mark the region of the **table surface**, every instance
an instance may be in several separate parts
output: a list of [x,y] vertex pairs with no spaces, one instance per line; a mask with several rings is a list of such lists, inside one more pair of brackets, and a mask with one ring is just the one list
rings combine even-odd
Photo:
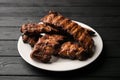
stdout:
[[[37,80],[44,79],[42,80],[53,79],[59,79],[57,80],[65,79],[76,80],[74,79],[81,80],[79,79],[90,80],[104,80],[109,79],[111,80],[116,79],[120,79],[120,27],[120,0],[0,0],[0,80],[27,80],[25,79],[33,80]],[[20,26],[24,23],[33,22],[39,22],[39,19],[46,14],[49,10],[52,10],[60,12],[65,16],[66,16],[74,20],[82,22],[89,25],[95,29],[101,36],[104,42],[104,48],[99,58],[91,64],[81,69],[76,70],[68,72],[53,72],[41,70],[34,67],[25,62],[20,56],[17,49],[17,43],[18,39],[21,34],[19,30]]]

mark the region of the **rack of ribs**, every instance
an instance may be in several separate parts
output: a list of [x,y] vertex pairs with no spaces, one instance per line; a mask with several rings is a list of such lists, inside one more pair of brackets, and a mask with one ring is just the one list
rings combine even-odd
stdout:
[[51,26],[44,24],[33,23],[29,23],[27,24],[23,24],[20,30],[21,32],[27,35],[39,35],[41,33],[56,33],[58,30],[51,27]]
[[60,48],[58,54],[60,56],[66,58],[74,59],[83,60],[87,59],[88,58],[87,54],[89,53],[86,53],[85,49],[79,44],[77,43],[68,41],[68,42],[63,43]]
[[60,35],[53,34],[51,35],[45,34],[43,37],[39,38],[38,42],[36,43],[31,54],[31,58],[36,59],[43,62],[49,62],[51,58],[51,55],[57,54],[57,51],[59,50],[57,50],[61,42],[63,42],[64,38],[64,36]]
[[92,40],[91,35],[95,34],[94,33],[93,31],[82,27],[73,21],[67,18],[56,12],[49,12],[48,15],[44,16],[41,20],[42,22],[47,24],[55,26],[53,27],[57,29],[59,28],[65,31],[71,35],[72,35],[75,40],[79,42],[80,42],[81,45],[83,45],[84,49],[88,50],[88,53],[90,49],[90,52],[94,45],[93,38]]

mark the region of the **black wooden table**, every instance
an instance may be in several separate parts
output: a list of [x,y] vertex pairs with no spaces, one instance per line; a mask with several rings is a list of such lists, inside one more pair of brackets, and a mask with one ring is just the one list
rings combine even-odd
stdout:
[[[79,79],[90,80],[108,80],[106,79],[113,80],[120,79],[120,0],[0,0],[0,80],[28,80],[26,79],[33,80],[41,80],[41,79],[45,80],[50,79],[50,80],[55,79],[61,80],[62,79],[70,79],[76,80],[74,79],[81,80]],[[104,43],[104,47],[103,51],[98,59],[91,64],[81,69],[75,70],[76,71],[64,72],[53,72],[41,70],[34,67],[25,62],[20,56],[17,49],[17,42],[20,35],[21,35],[19,31],[20,26],[24,23],[33,22],[39,22],[39,19],[49,11],[50,10],[52,10],[60,12],[65,16],[66,16],[74,20],[82,22],[89,25],[95,29],[102,36]]]

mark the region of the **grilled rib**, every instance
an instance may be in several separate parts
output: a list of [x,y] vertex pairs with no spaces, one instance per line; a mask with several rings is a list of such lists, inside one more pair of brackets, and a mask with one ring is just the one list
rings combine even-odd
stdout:
[[22,33],[29,35],[39,35],[41,33],[55,33],[59,30],[52,28],[52,27],[45,24],[29,23],[27,24],[23,24],[20,30]]
[[74,43],[69,41],[64,43],[63,43],[58,53],[58,55],[65,58],[76,59],[83,60],[88,58],[89,57],[85,56],[87,54],[85,50],[80,44],[76,43]]
[[[56,50],[58,47],[61,41],[63,41],[63,39],[64,37],[60,35],[54,35],[56,34],[50,35],[46,35],[48,34],[44,35],[43,37],[39,38],[38,42],[36,43],[31,54],[32,58],[37,58],[37,59],[41,61],[41,57],[40,59],[39,56],[42,57],[39,55],[46,55],[50,56],[57,53],[57,50]],[[42,62],[44,62],[43,60]],[[36,56],[37,57],[35,57],[35,56]],[[48,61],[49,63],[49,60]]]
[[65,31],[68,31],[66,32],[73,36],[75,40],[81,43],[86,50],[91,50],[91,47],[92,49],[94,44],[93,40],[90,35],[92,35],[90,33],[94,34],[94,32],[85,28],[82,27],[76,23],[69,19],[56,12],[49,12],[49,14],[45,16],[41,19],[42,22],[50,25],[54,25],[55,28],[60,28]]

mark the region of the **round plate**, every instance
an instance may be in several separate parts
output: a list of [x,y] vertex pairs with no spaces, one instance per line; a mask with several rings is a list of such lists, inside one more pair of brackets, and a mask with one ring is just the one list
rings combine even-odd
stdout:
[[54,57],[53,57],[51,61],[53,62],[49,63],[44,63],[38,62],[32,59],[31,60],[30,54],[32,50],[32,49],[29,44],[25,44],[23,41],[21,35],[18,41],[18,49],[19,53],[24,60],[30,64],[38,68],[52,71],[67,71],[76,69],[81,68],[91,63],[99,56],[101,52],[103,47],[103,43],[101,38],[100,36],[94,29],[87,25],[80,22],[74,21],[83,27],[90,29],[94,31],[96,36],[93,37],[94,42],[95,46],[95,48],[94,55],[90,58],[84,61],[75,60],[65,59],[57,57],[58,58]]

